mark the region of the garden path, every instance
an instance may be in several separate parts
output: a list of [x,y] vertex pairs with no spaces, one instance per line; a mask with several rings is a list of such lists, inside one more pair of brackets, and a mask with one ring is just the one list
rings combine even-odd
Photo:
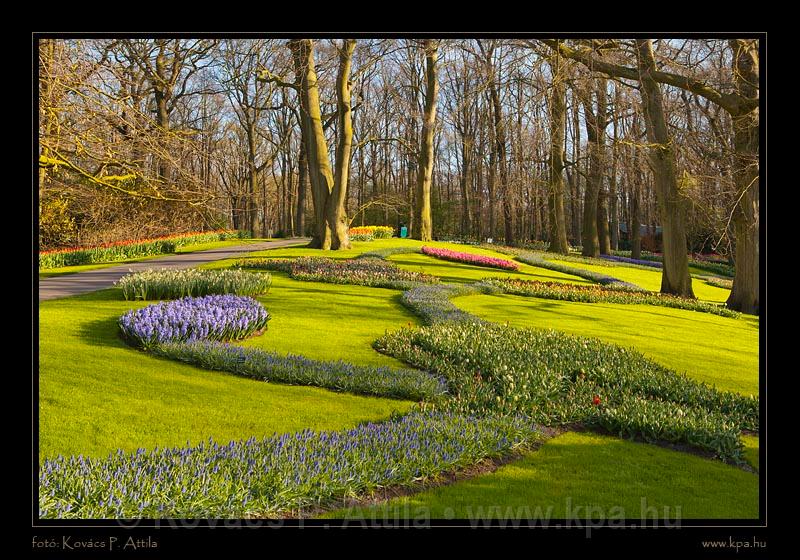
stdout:
[[139,262],[125,263],[116,266],[49,278],[39,280],[39,301],[75,295],[112,287],[116,281],[131,271],[138,271],[150,268],[190,268],[213,261],[232,258],[256,251],[285,247],[309,242],[310,238],[292,238],[284,240],[258,242],[180,254],[169,255]]

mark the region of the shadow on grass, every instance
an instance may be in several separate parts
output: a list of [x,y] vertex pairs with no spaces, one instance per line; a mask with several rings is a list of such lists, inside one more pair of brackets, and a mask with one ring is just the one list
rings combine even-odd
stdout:
[[117,316],[107,318],[91,320],[82,324],[79,329],[79,333],[82,340],[91,345],[96,346],[120,348],[133,348],[124,342],[120,335]]

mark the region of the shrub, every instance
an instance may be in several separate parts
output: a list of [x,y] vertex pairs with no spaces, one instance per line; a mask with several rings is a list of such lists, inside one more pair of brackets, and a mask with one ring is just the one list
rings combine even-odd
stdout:
[[221,230],[220,231],[191,233],[141,240],[130,240],[107,243],[100,245],[39,252],[39,268],[43,269],[77,265],[121,261],[133,258],[151,256],[173,252],[179,247],[192,244],[197,244],[237,238],[243,238],[250,235],[244,232]]
[[555,282],[547,282],[509,278],[488,278],[481,281],[481,285],[491,286],[503,292],[518,295],[548,299],[592,303],[605,302],[623,304],[644,304],[683,309],[714,314],[734,318],[740,316],[738,312],[732,311],[722,306],[687,298],[664,294],[614,287],[606,287],[590,285],[579,285]]
[[259,295],[267,293],[271,285],[271,275],[264,273],[251,273],[235,270],[167,269],[155,270],[151,269],[127,275],[116,283],[122,290],[125,300],[145,300],[172,299],[190,296],[196,297],[214,294]]
[[418,370],[353,365],[342,361],[318,361],[295,355],[282,356],[255,348],[248,348],[221,343],[203,342],[162,344],[153,349],[156,354],[175,360],[192,364],[207,369],[224,371],[259,380],[298,385],[316,386],[334,390],[360,394],[419,401],[425,399],[434,399],[445,393],[447,387],[442,379]]
[[[726,460],[740,460],[740,446],[730,441],[729,432],[758,428],[758,399],[720,391],[676,373],[648,359],[634,350],[554,331],[522,329],[482,322],[438,323],[415,330],[404,329],[386,335],[375,342],[375,349],[446,378],[452,398],[444,401],[442,407],[465,414],[490,415],[526,414],[535,422],[548,425],[576,423],[623,430],[651,441],[671,441],[694,445],[714,453]],[[680,419],[668,421],[669,412]]]
[[519,270],[519,264],[515,262],[503,259],[491,257],[469,253],[454,251],[446,249],[423,246],[420,251],[426,255],[447,261],[464,263],[479,266],[504,269],[505,270]]
[[249,297],[230,295],[210,295],[201,298],[187,297],[178,300],[150,305],[141,309],[129,311],[120,317],[118,323],[124,338],[132,344],[146,348],[166,342],[189,342],[201,340],[235,340],[244,339],[265,329],[271,317],[259,302]]
[[233,518],[293,515],[299,510],[334,505],[345,496],[366,497],[378,489],[393,486],[413,487],[424,481],[489,458],[500,457],[544,440],[543,432],[524,418],[477,418],[445,413],[429,412],[411,414],[388,422],[363,424],[350,430],[319,432],[305,430],[301,432],[220,444],[211,440],[192,447],[139,450],[133,453],[116,452],[101,460],[73,457],[44,460],[39,469],[39,516],[43,518]]
[[73,216],[70,211],[68,200],[60,195],[42,200],[39,218],[39,240],[42,247],[62,246],[74,242],[78,234],[78,230]]

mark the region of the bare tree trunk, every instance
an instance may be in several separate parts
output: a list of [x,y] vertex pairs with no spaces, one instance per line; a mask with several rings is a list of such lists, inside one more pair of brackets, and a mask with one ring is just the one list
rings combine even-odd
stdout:
[[504,241],[506,245],[515,245],[514,226],[514,219],[512,207],[512,194],[509,182],[506,149],[506,133],[501,104],[496,84],[492,75],[489,85],[490,98],[492,102],[495,134],[494,138],[495,144],[496,161],[499,169],[499,178],[503,195],[502,205],[504,224]]
[[306,154],[305,141],[301,138],[300,145],[300,152],[298,166],[298,187],[296,204],[295,223],[295,235],[303,237],[305,234],[305,204],[307,187],[308,167]]
[[336,161],[333,188],[327,202],[326,211],[326,217],[332,234],[331,249],[349,249],[351,246],[348,233],[349,224],[345,207],[349,177],[349,172],[353,133],[351,99],[350,75],[352,56],[356,43],[355,39],[345,39],[342,46],[339,50],[339,66],[337,78],[338,141],[336,153]]
[[431,202],[431,186],[433,169],[434,137],[436,118],[436,104],[438,92],[438,82],[436,74],[436,68],[438,52],[438,42],[428,39],[423,42],[426,60],[426,67],[425,72],[426,86],[424,110],[424,117],[418,159],[418,167],[415,208],[416,220],[416,226],[414,238],[424,241],[430,241],[432,237]]
[[[742,115],[732,115],[734,132],[734,174],[738,201],[733,211],[733,226],[736,245],[735,276],[732,290],[726,304],[729,308],[756,315],[759,310],[759,205],[760,192],[759,173],[759,111],[755,110]],[[752,40],[730,40],[734,55],[734,83],[739,94],[750,99],[758,97],[759,67],[757,42]]]
[[611,251],[611,242],[609,225],[608,204],[608,191],[603,187],[598,191],[597,210],[597,225],[599,248],[600,255],[609,255]]
[[314,60],[313,42],[309,39],[288,41],[294,57],[296,74],[299,78],[299,88],[301,103],[302,128],[306,142],[307,156],[315,218],[315,234],[310,246],[329,251],[332,243],[332,235],[326,215],[326,210],[334,179],[330,164],[327,145],[322,123],[317,79]]
[[566,224],[564,212],[563,195],[565,186],[563,178],[564,159],[563,155],[566,131],[566,88],[559,75],[559,59],[555,57],[555,63],[551,65],[554,81],[551,94],[548,99],[550,116],[550,145],[548,198],[549,216],[549,242],[548,251],[565,254],[569,254],[569,246],[566,233]]
[[641,258],[641,235],[640,224],[641,220],[640,213],[640,185],[638,184],[633,187],[631,194],[631,201],[630,220],[628,226],[629,235],[631,244],[631,257],[637,260]]
[[462,135],[462,172],[460,178],[460,188],[462,200],[461,229],[461,235],[465,238],[469,237],[472,220],[472,211],[470,201],[470,190],[472,175],[472,155],[474,140],[467,131]]
[[256,134],[255,127],[255,123],[252,119],[248,124],[246,131],[248,146],[248,180],[247,217],[247,226],[251,236],[256,238],[256,227],[257,209],[255,197],[258,189],[257,180],[257,172],[255,160],[256,154],[256,147],[255,138]]
[[576,244],[582,243],[581,228],[582,219],[581,215],[580,178],[579,168],[581,135],[580,134],[580,105],[577,94],[573,88],[572,118],[573,140],[573,161],[570,184],[572,189],[571,198],[571,215],[572,237]]
[[583,256],[598,257],[600,253],[600,241],[598,229],[598,220],[599,198],[602,187],[605,161],[605,145],[604,138],[607,121],[606,110],[606,79],[598,79],[595,90],[596,98],[596,109],[592,108],[593,103],[591,92],[587,91],[582,99],[586,122],[589,156],[589,170],[585,188],[583,212],[582,251]]
[[636,40],[641,89],[647,136],[649,144],[649,160],[653,172],[662,225],[663,239],[663,267],[661,292],[690,298],[694,297],[688,266],[686,227],[686,216],[689,202],[678,186],[676,164],[675,147],[668,131],[660,87],[651,74],[656,69],[651,40]]

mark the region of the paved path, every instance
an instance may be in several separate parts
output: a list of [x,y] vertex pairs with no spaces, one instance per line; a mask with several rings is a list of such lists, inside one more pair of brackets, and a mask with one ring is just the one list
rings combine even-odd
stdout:
[[117,266],[110,267],[39,280],[39,301],[75,295],[112,287],[114,283],[131,270],[136,271],[151,268],[189,268],[213,261],[237,257],[255,251],[309,243],[310,238],[293,238],[285,240],[258,242],[188,253],[171,255],[135,263],[123,263]]

